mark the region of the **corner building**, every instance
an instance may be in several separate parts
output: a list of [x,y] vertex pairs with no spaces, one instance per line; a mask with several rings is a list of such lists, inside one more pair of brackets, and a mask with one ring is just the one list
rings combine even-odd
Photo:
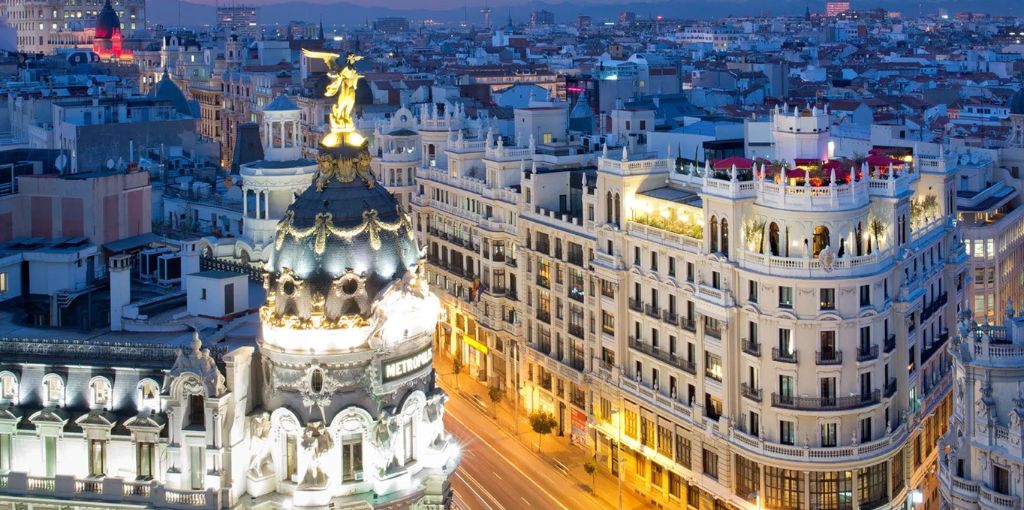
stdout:
[[[911,494],[937,504],[934,446],[949,417],[950,361],[944,349],[964,295],[967,257],[953,227],[958,167],[949,154],[914,154],[910,160],[874,157],[855,161],[827,161],[828,123],[823,111],[775,110],[774,143],[783,163],[735,158],[698,168],[629,147],[589,155],[568,144],[509,147],[482,132],[468,141],[461,132],[449,135],[446,166],[418,169],[418,195],[412,198],[419,228],[426,224],[432,285],[454,289],[463,327],[470,322],[500,339],[510,330],[504,350],[518,353],[519,400],[525,409],[551,412],[558,420],[557,434],[597,452],[599,460],[654,503],[706,509],[731,508],[843,509],[903,508]],[[502,268],[515,300],[491,303],[486,289],[478,299],[459,271],[494,279],[493,235],[514,231],[515,268]],[[473,344],[443,329],[443,340]],[[482,179],[466,172],[476,164],[486,170]],[[497,155],[517,151],[507,167]]]

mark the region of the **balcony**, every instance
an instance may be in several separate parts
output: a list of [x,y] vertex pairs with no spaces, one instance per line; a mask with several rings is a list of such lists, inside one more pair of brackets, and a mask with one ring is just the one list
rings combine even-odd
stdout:
[[929,360],[934,354],[944,346],[949,337],[949,332],[947,330],[942,332],[938,339],[934,340],[931,346],[925,347],[921,355],[921,363],[923,364]]
[[694,319],[690,318],[681,318],[679,324],[681,328],[691,332],[695,333],[696,329],[696,323]]
[[862,348],[858,348],[857,353],[857,362],[863,362],[873,360],[878,358],[879,353],[879,349],[877,345],[872,345],[866,349]]
[[896,393],[897,387],[897,382],[895,378],[891,378],[886,382],[884,390],[884,398],[890,398]]
[[630,309],[639,312],[643,312],[643,304],[642,300],[631,298],[628,301],[628,305]]
[[838,365],[842,364],[842,352],[839,350],[830,350],[826,351],[816,351],[816,365]]
[[781,351],[778,347],[772,349],[772,359],[778,362],[793,363],[797,363],[797,351],[794,350],[793,352],[789,353]]
[[924,321],[931,317],[934,313],[947,303],[948,297],[948,293],[944,293],[929,304],[923,307],[921,314],[921,321]]
[[666,310],[662,312],[662,320],[667,323],[673,325],[678,325],[678,318],[677,314]]
[[655,305],[649,304],[644,305],[644,310],[647,315],[653,318],[658,319],[660,316],[660,308]]
[[835,411],[856,409],[878,404],[881,398],[881,390],[874,390],[870,394],[839,397],[832,396],[824,397],[798,397],[790,395],[780,395],[776,393],[772,393],[772,406],[778,408],[806,411]]
[[744,352],[751,355],[756,357],[760,357],[761,353],[761,344],[757,342],[753,342],[746,339],[743,339],[741,343],[741,347]]
[[888,353],[892,352],[895,348],[896,342],[896,335],[890,335],[885,339],[884,348],[884,353],[888,354]]
[[753,401],[761,403],[762,399],[762,390],[759,388],[755,388],[747,383],[741,383],[741,392],[743,396]]
[[584,339],[584,330],[583,326],[579,325],[570,324],[568,327],[569,334],[580,339]]
[[675,367],[695,375],[696,370],[693,362],[685,360],[671,353],[661,350],[656,347],[639,341],[634,337],[629,337],[629,347],[635,350],[671,365]]
[[536,280],[536,284],[546,289],[550,289],[550,278],[542,275],[537,275]]
[[551,316],[549,311],[538,310],[536,316],[538,320],[543,322],[550,325],[551,320]]

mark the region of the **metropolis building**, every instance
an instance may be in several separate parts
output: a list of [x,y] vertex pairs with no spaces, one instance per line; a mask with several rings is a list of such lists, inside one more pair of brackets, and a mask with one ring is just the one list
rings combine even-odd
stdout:
[[[446,395],[436,386],[432,363],[433,332],[442,307],[426,283],[412,226],[391,195],[371,177],[366,148],[344,146],[320,157],[317,179],[286,207],[274,233],[264,283],[268,298],[259,312],[203,330],[184,349],[156,340],[167,336],[140,333],[134,338],[100,336],[87,341],[33,338],[0,339],[0,509],[115,508],[385,508],[444,509],[451,503],[448,476],[457,464],[458,447],[442,427]],[[122,272],[132,263],[126,255],[110,257],[111,272]],[[209,270],[185,275],[213,280],[238,276]],[[188,242],[184,250],[198,267],[198,242]],[[353,171],[336,172],[337,164]]]
[[969,283],[968,260],[954,227],[958,158],[940,148],[906,147],[903,155],[879,153],[856,161],[828,159],[829,116],[818,109],[783,108],[773,112],[773,160],[732,158],[696,166],[661,157],[638,144],[589,151],[568,139],[564,116],[537,105],[515,110],[516,133],[502,137],[483,129],[431,131],[432,121],[421,120],[421,159],[412,207],[415,226],[427,236],[428,276],[447,312],[437,331],[439,349],[460,358],[471,376],[507,391],[524,410],[550,412],[558,423],[554,434],[584,447],[652,504],[698,508],[848,509],[905,508],[916,502],[939,505],[935,443],[946,429],[951,407],[951,362],[945,348]]

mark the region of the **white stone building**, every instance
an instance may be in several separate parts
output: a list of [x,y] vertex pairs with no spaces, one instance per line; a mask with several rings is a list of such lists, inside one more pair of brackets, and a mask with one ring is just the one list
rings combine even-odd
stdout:
[[940,442],[939,478],[944,507],[954,509],[1020,509],[1024,488],[1021,478],[1024,468],[1024,386],[1021,379],[1024,374],[1024,316],[1016,314],[1008,304],[1000,327],[975,324],[969,311],[965,311],[958,328],[958,334],[950,349],[954,362],[955,391],[953,412],[947,432]]
[[[197,333],[183,351],[181,334],[113,334],[81,338],[0,338],[0,508],[60,509],[72,502],[79,508],[330,508],[351,506],[440,510],[450,504],[448,477],[458,462],[458,448],[443,428],[445,394],[435,385],[432,358],[433,333],[441,308],[422,275],[413,226],[385,188],[341,175],[319,179],[286,207],[276,230],[264,282],[269,297],[258,315],[232,320],[225,316],[227,286],[238,282],[217,271],[185,272],[189,298],[208,302],[188,309],[216,326]],[[128,257],[111,257],[112,274],[127,275]],[[369,154],[355,154],[363,176],[369,173]],[[190,262],[198,260],[196,243],[184,243]],[[127,285],[127,278],[111,277],[114,285]]]
[[438,145],[445,159],[418,169],[413,211],[417,227],[426,234],[430,278],[449,314],[437,332],[440,348],[461,357],[470,374],[509,389],[522,407],[555,415],[558,435],[592,449],[613,470],[620,455],[625,482],[661,505],[687,504],[701,508],[903,508],[911,494],[937,505],[934,445],[950,415],[950,362],[944,349],[969,283],[967,256],[954,229],[958,162],[947,154],[913,153],[909,160],[878,157],[867,160],[826,160],[829,137],[825,111],[774,111],[772,145],[782,164],[752,160],[746,169],[676,168],[675,161],[646,154],[641,146],[581,155],[572,145],[508,147],[483,133],[472,139],[457,133]]

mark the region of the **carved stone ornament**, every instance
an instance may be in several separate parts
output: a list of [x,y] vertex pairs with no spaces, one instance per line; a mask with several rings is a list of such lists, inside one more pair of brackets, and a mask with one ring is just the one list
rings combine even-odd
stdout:
[[826,272],[832,272],[835,258],[830,246],[826,246],[825,248],[821,250],[818,257],[818,261],[821,268]]
[[250,450],[251,456],[248,471],[249,476],[259,479],[272,474],[273,470],[273,465],[271,457],[271,447],[269,439],[271,428],[271,422],[269,413],[264,412],[250,417],[249,429],[250,433]]
[[317,421],[308,424],[303,432],[301,445],[306,452],[309,463],[301,481],[299,487],[303,489],[314,489],[326,487],[328,480],[328,474],[321,466],[323,456],[333,448],[333,441],[323,422]]
[[[202,383],[205,387],[205,395],[209,397],[219,397],[226,392],[225,378],[218,368],[208,348],[202,348],[202,343],[197,332],[194,332],[191,351],[187,354],[180,349],[177,350],[177,357],[165,381],[166,385],[172,384],[174,380],[185,374],[192,374],[200,378]],[[185,391],[189,394],[203,393],[202,388],[186,386]],[[189,384],[190,380],[185,380],[184,384]]]

